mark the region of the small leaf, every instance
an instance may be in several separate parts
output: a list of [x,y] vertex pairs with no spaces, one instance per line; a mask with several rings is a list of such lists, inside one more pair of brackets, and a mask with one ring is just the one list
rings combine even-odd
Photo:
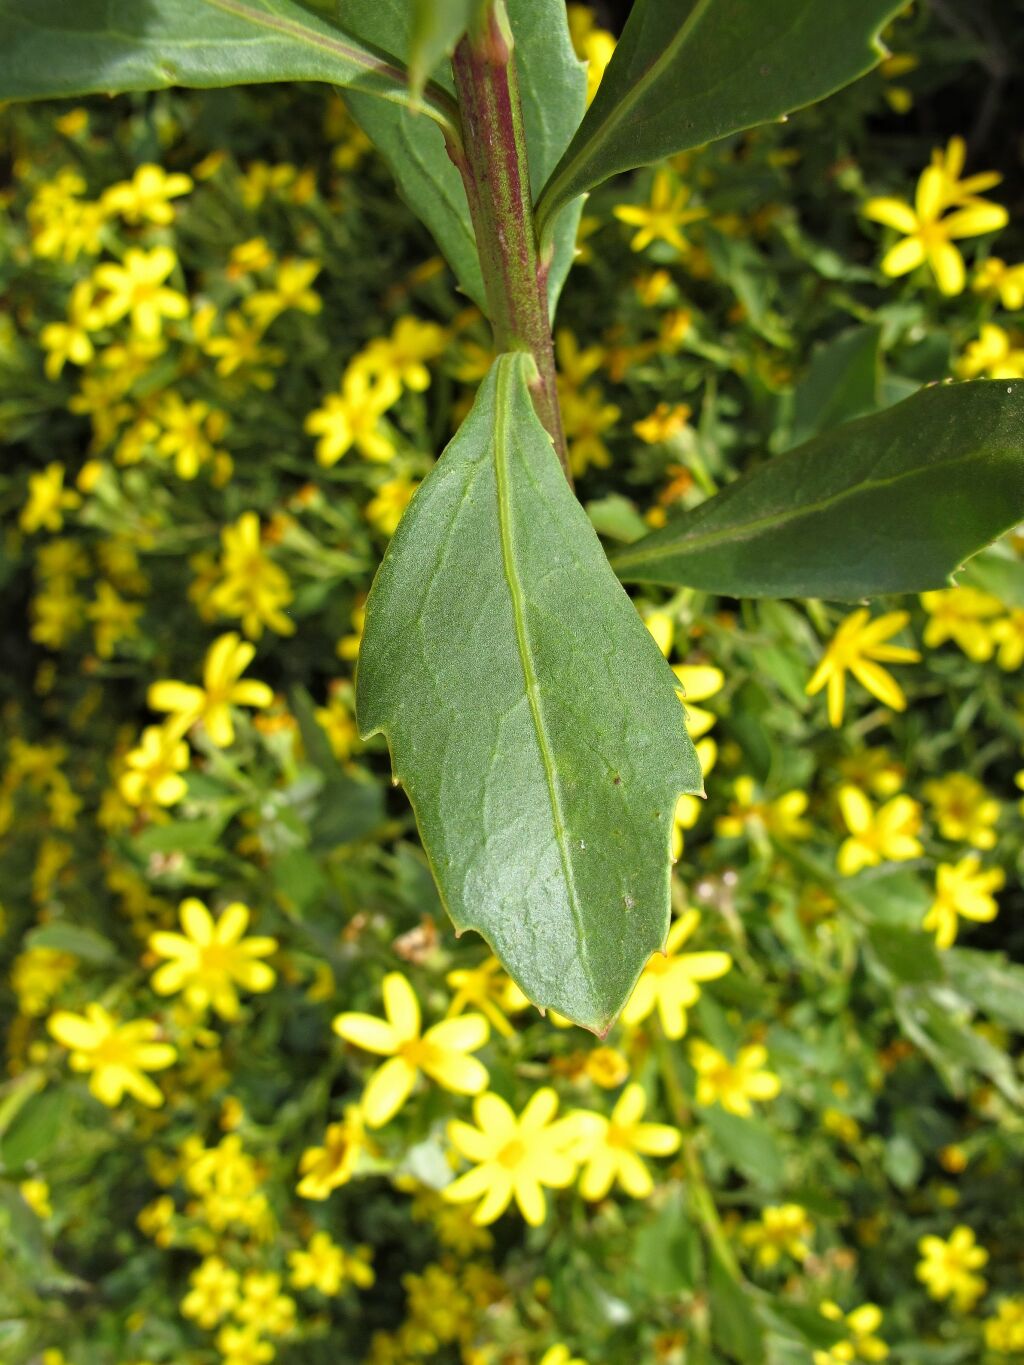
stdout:
[[482,386],[470,415],[417,493],[393,540],[371,590],[357,675],[357,713],[362,734],[386,733],[397,779],[407,787],[443,900],[458,929],[478,928],[529,998],[599,1032],[609,1027],[651,954],[662,946],[669,919],[669,834],[677,794],[702,790],[700,770],[682,719],[673,676],[628,597],[616,582],[585,514],[571,493],[526,387],[529,356],[500,356]]
[[418,100],[432,71],[445,57],[449,57],[468,26],[478,0],[412,0],[413,19],[408,61],[409,83],[414,98]]
[[754,1309],[755,1299],[743,1284],[734,1279],[717,1255],[712,1253],[710,1259],[709,1286],[712,1336],[715,1343],[743,1365],[761,1365],[765,1360],[765,1344],[763,1330]]
[[867,937],[877,962],[890,976],[902,983],[942,982],[945,978],[943,964],[931,936],[921,931],[884,923],[874,923],[868,926]]
[[58,1136],[62,1122],[67,1118],[68,1100],[67,1094],[58,1088],[41,1091],[28,1099],[13,1119],[0,1141],[0,1159],[8,1170],[21,1169],[31,1162],[37,1162],[47,1154]]
[[[392,171],[403,199],[425,223],[455,273],[462,290],[486,313],[486,301],[469,208],[460,174],[449,157],[440,128],[409,111],[354,92],[347,96],[349,107]],[[509,19],[513,33],[532,189],[536,195],[578,126],[585,107],[586,75],[572,48],[563,0],[509,0]],[[343,0],[341,14],[347,29],[370,44],[382,44],[403,58],[412,44],[412,16],[407,0]],[[553,230],[554,254],[547,278],[549,305],[552,313],[574,257],[575,241],[582,204],[581,200],[566,208]],[[449,94],[454,90],[450,72],[443,64],[434,71],[435,82]]]
[[846,599],[943,587],[962,561],[1019,521],[1024,511],[1024,382],[981,380],[926,388],[896,406],[834,430],[762,464],[676,522],[611,556],[614,570],[626,581],[685,585],[736,597],[812,597]]
[[718,1108],[707,1110],[703,1120],[711,1135],[714,1147],[724,1155],[743,1175],[769,1192],[780,1189],[784,1178],[782,1157],[771,1129],[759,1120],[739,1117]]
[[33,929],[26,935],[25,942],[27,947],[34,949],[43,948],[66,953],[95,964],[108,964],[117,958],[117,950],[108,939],[93,929],[59,920],[54,920],[46,924]]
[[562,205],[614,175],[769,121],[826,96],[872,69],[884,54],[877,37],[882,28],[906,3],[901,0],[774,0],[637,0],[595,97],[577,133],[545,187],[538,204],[538,217],[546,224]]
[[204,88],[270,81],[309,80],[359,88],[404,104],[409,99],[405,71],[387,52],[364,45],[294,0],[0,0],[0,100],[31,99],[187,86]]
[[797,445],[844,422],[869,414],[879,407],[880,385],[879,328],[866,326],[848,330],[814,351],[806,374],[794,393],[793,421],[786,448]]
[[956,578],[959,584],[976,588],[995,596],[1007,608],[1024,609],[1024,564],[1004,541],[976,555]]

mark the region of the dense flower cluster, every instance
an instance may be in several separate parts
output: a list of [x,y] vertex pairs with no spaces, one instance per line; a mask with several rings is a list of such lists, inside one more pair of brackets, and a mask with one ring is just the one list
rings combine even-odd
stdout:
[[[261,90],[0,110],[12,152],[1,263],[0,426],[13,453],[2,472],[0,846],[5,1071],[0,1093],[0,1355],[45,1365],[263,1365],[267,1362],[477,1365],[734,1362],[1009,1361],[1024,1355],[1024,1306],[1019,1283],[1022,1072],[1021,790],[1024,786],[1024,541],[1011,532],[944,587],[872,605],[727,600],[650,588],[635,603],[673,672],[708,790],[675,806],[671,927],[606,1039],[537,1012],[478,937],[453,938],[381,741],[359,737],[353,687],[367,589],[385,543],[488,369],[490,334],[396,199],[388,174],[338,97],[318,89]],[[588,199],[556,334],[560,399],[580,500],[608,545],[624,544],[684,513],[764,457],[937,380],[1024,377],[1024,248],[999,177],[956,136],[938,145],[913,133],[914,104],[951,78],[942,20],[920,8],[893,27],[883,68],[826,107],[617,180]],[[592,99],[616,44],[586,6],[568,6]]]

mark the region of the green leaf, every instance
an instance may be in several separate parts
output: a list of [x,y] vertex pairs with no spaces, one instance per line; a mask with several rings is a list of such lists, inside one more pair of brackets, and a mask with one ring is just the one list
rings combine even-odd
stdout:
[[710,1259],[709,1290],[713,1341],[742,1365],[760,1365],[765,1359],[765,1346],[763,1330],[754,1309],[754,1298],[744,1285],[735,1280],[713,1252]]
[[669,834],[677,794],[702,790],[699,765],[681,719],[672,673],[608,566],[595,533],[567,483],[526,388],[530,358],[519,353],[497,359],[465,423],[415,496],[386,554],[369,597],[357,678],[357,717],[363,735],[386,733],[397,779],[407,787],[443,900],[458,930],[477,928],[530,999],[598,1032],[609,1027],[651,954],[662,946],[669,921]]
[[12,1171],[22,1168],[29,1162],[37,1162],[46,1155],[58,1136],[61,1124],[66,1119],[68,1107],[68,1096],[61,1089],[49,1089],[33,1095],[19,1110],[0,1140],[0,1157],[4,1166]]
[[973,587],[989,593],[997,598],[1008,608],[1024,609],[1024,564],[1004,541],[976,555],[965,568],[957,580],[960,584]]
[[108,964],[117,958],[117,950],[108,939],[93,929],[59,920],[54,920],[44,925],[33,929],[26,935],[25,944],[30,948],[44,948],[66,953],[95,964]]
[[904,5],[903,0],[771,0],[637,0],[595,97],[579,129],[545,187],[538,203],[538,217],[546,224],[561,206],[614,175],[772,120],[827,95],[872,69],[884,53],[876,35]]
[[637,1230],[631,1254],[631,1266],[637,1277],[638,1292],[644,1296],[675,1296],[693,1289],[701,1272],[701,1247],[694,1218],[681,1187],[675,1184],[668,1191],[663,1204]]
[[613,569],[626,581],[680,584],[737,597],[813,597],[846,599],[943,587],[962,561],[1020,520],[1024,506],[1024,381],[981,380],[926,388],[896,406],[844,426],[763,463],[679,520],[612,556]]
[[412,0],[413,18],[408,62],[409,82],[413,97],[418,100],[432,71],[444,58],[449,57],[468,26],[478,0]]
[[1024,966],[1011,962],[1001,953],[960,948],[952,948],[943,955],[948,974],[956,990],[985,1014],[1024,1034]]
[[[310,80],[361,89],[405,104],[409,97],[405,71],[386,50],[367,47],[294,0],[0,0],[0,100],[29,99],[187,86],[204,88],[271,81]],[[449,121],[453,112],[438,91],[431,91],[427,102],[433,116]]]
[[903,983],[939,982],[945,979],[943,964],[931,936],[919,930],[878,922],[868,926],[867,937],[877,962],[891,976]]
[[806,374],[794,393],[793,421],[786,448],[797,445],[841,423],[863,416],[876,410],[880,399],[880,329],[876,327],[859,327],[845,332],[814,351]]
[[702,1117],[713,1139],[713,1145],[746,1177],[769,1192],[781,1188],[784,1177],[782,1157],[770,1128],[759,1120],[743,1118],[714,1107]]
[[[461,176],[448,155],[440,128],[412,112],[353,92],[347,98],[350,109],[392,170],[402,197],[427,226],[455,274],[462,290],[486,313],[486,301],[471,218]],[[586,75],[571,46],[564,0],[509,0],[509,17],[513,32],[532,186],[535,195],[574,134],[585,109]],[[412,42],[412,15],[406,0],[344,0],[343,19],[352,32],[373,45],[387,41],[388,50],[405,57]],[[575,253],[575,239],[583,200],[567,207],[554,228],[554,256],[548,273],[548,298],[552,315]],[[449,93],[455,89],[446,65],[434,71],[435,83]]]

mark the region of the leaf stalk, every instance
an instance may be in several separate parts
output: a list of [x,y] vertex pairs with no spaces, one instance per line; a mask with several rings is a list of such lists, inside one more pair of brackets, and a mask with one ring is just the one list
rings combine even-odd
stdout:
[[538,416],[551,438],[568,480],[572,483],[558,396],[554,352],[548,308],[546,272],[539,254],[532,204],[524,124],[514,54],[514,42],[503,0],[492,0],[456,48],[452,63],[463,133],[461,149],[449,144],[449,153],[463,177],[476,238],[492,328],[498,352],[529,351],[538,371],[530,390]]

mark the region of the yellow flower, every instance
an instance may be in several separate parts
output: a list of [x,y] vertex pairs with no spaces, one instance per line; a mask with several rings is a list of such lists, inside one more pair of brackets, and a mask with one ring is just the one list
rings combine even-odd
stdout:
[[28,476],[28,499],[20,514],[19,525],[27,535],[42,529],[57,533],[63,527],[63,512],[77,508],[81,503],[81,496],[73,490],[64,488],[65,466],[58,462],[52,462],[42,472]]
[[276,1353],[274,1345],[260,1336],[258,1327],[254,1326],[241,1327],[226,1323],[220,1330],[216,1338],[216,1345],[222,1356],[222,1365],[265,1365],[273,1359]]
[[375,381],[363,370],[351,364],[342,379],[340,392],[327,395],[322,406],[308,415],[304,424],[306,433],[319,436],[315,451],[318,462],[325,467],[331,467],[353,446],[367,459],[382,462],[390,461],[396,451],[392,439],[380,429],[380,418],[397,400],[401,392],[400,383],[392,376],[385,376]]
[[953,772],[944,777],[930,780],[923,784],[923,793],[931,804],[942,838],[958,843],[966,842],[974,848],[986,850],[995,847],[997,836],[994,827],[1000,815],[1000,802],[989,794],[983,785],[966,773]]
[[856,750],[840,760],[837,766],[846,782],[870,790],[875,796],[888,797],[898,793],[906,778],[906,768],[893,758],[889,750],[883,746],[869,749],[865,748]]
[[684,705],[687,728],[692,739],[697,740],[712,728],[716,719],[714,713],[693,705],[694,701],[703,701],[718,693],[724,685],[724,673],[712,665],[698,664],[673,665],[673,671],[680,685],[677,693]]
[[107,213],[120,215],[127,223],[135,225],[146,221],[161,225],[173,223],[175,211],[169,200],[189,193],[193,187],[193,179],[182,173],[167,173],[159,165],[147,163],[137,167],[131,180],[112,185],[104,193],[101,201]]
[[448,1012],[450,1018],[461,1014],[470,1006],[480,1011],[500,1035],[507,1038],[513,1036],[514,1030],[506,1015],[509,980],[497,958],[491,956],[475,968],[458,968],[447,973],[446,982],[454,993]]
[[158,994],[167,995],[183,991],[188,1007],[201,1015],[210,1005],[222,1019],[231,1020],[238,1016],[239,1008],[236,985],[249,992],[267,992],[274,984],[277,975],[268,964],[258,960],[275,952],[279,948],[276,940],[267,936],[244,937],[251,915],[249,908],[240,902],[230,903],[215,923],[206,906],[195,897],[181,901],[179,912],[183,934],[160,931],[150,935],[148,946],[157,956],[170,959],[157,968],[152,978],[152,987]]
[[558,328],[555,338],[559,390],[563,397],[566,390],[581,390],[585,384],[605,362],[606,354],[604,347],[595,345],[581,349],[574,333],[566,327]]
[[272,368],[281,365],[286,358],[286,353],[282,348],[263,344],[264,330],[256,323],[250,324],[238,310],[231,310],[223,317],[227,335],[209,336],[201,340],[204,352],[217,360],[215,370],[218,376],[227,378],[237,373],[242,380],[262,389],[270,389],[275,382]]
[[29,1206],[39,1219],[46,1219],[51,1217],[53,1212],[50,1200],[50,1189],[48,1184],[45,1180],[37,1178],[29,1178],[18,1183],[18,1191],[24,1201]]
[[365,513],[367,519],[378,531],[387,536],[393,535],[407,507],[419,485],[418,482],[402,476],[383,482],[377,489],[375,495],[366,506]]
[[287,574],[267,556],[262,547],[259,519],[255,512],[246,512],[232,525],[223,528],[221,535],[223,554],[220,567],[223,578],[209,594],[208,601],[211,609],[227,616],[240,618],[243,631],[253,639],[260,639],[265,626],[282,635],[293,635],[296,626],[283,611],[292,601],[292,593]]
[[361,741],[351,706],[351,684],[335,679],[329,686],[327,705],[314,709],[314,718],[327,736],[332,752],[336,758],[342,761],[348,760]]
[[671,174],[665,170],[659,170],[654,177],[649,205],[645,207],[637,205],[618,205],[613,208],[614,216],[622,222],[639,229],[632,238],[631,246],[634,251],[642,251],[655,240],[663,241],[682,254],[690,248],[681,230],[684,226],[708,216],[705,208],[685,208],[690,196],[690,188],[676,184]]
[[570,1151],[578,1137],[577,1124],[571,1117],[554,1121],[559,1101],[552,1087],[537,1089],[518,1118],[503,1098],[491,1092],[477,1096],[473,1108],[476,1127],[456,1119],[448,1124],[448,1137],[458,1152],[474,1164],[474,1169],[464,1174],[443,1189],[443,1198],[460,1204],[480,1199],[472,1217],[475,1224],[485,1225],[497,1220],[514,1198],[523,1217],[531,1226],[540,1226],[546,1218],[546,1202],[542,1187],[565,1188],[575,1179],[577,1164]]
[[918,1243],[918,1250],[922,1258],[916,1268],[916,1277],[925,1284],[928,1294],[936,1300],[951,1298],[958,1311],[968,1312],[987,1288],[986,1281],[980,1276],[973,1273],[988,1262],[988,1252],[976,1244],[974,1231],[964,1225],[957,1225],[947,1242],[933,1235],[922,1237]]
[[603,439],[604,433],[615,425],[621,415],[620,407],[606,402],[602,393],[595,385],[581,391],[566,387],[561,394],[563,423],[568,445],[571,469],[575,477],[581,477],[590,465],[600,468],[608,468],[611,464],[611,455]]
[[353,1255],[332,1241],[328,1233],[320,1231],[312,1236],[305,1250],[296,1250],[289,1253],[290,1283],[296,1289],[314,1288],[326,1296],[336,1296],[349,1281],[361,1288],[368,1288],[374,1283],[375,1275],[369,1263],[370,1257],[369,1247],[360,1247]]
[[984,1324],[985,1343],[990,1350],[1006,1353],[1024,1353],[1024,1296],[1002,1297],[997,1305],[995,1316],[987,1319]]
[[164,318],[180,319],[187,316],[189,309],[188,299],[181,293],[167,287],[164,283],[177,266],[177,257],[171,248],[159,245],[148,252],[132,247],[126,253],[123,264],[105,263],[96,267],[93,275],[94,283],[106,293],[100,304],[106,321],[111,324],[130,314],[133,331],[143,340],[156,340],[160,335]]
[[824,1316],[835,1322],[844,1324],[850,1333],[849,1339],[838,1343],[828,1350],[818,1350],[812,1353],[813,1365],[850,1365],[853,1361],[875,1362],[887,1359],[890,1350],[883,1340],[875,1335],[882,1322],[883,1315],[878,1306],[867,1302],[844,1315],[839,1306],[832,1301],[824,1301],[819,1308]]
[[50,1002],[74,973],[77,966],[77,960],[73,955],[57,950],[44,947],[33,947],[21,952],[14,960],[11,968],[10,983],[18,999],[19,1010],[27,1016],[37,1017],[46,1013]]
[[984,323],[981,328],[978,339],[969,343],[956,366],[956,372],[959,377],[969,379],[983,375],[995,379],[1024,379],[1024,348],[1018,334],[1013,337],[1003,328],[993,323]]
[[657,1007],[660,1023],[667,1039],[679,1039],[685,1034],[687,1025],[686,1010],[700,999],[700,988],[697,983],[720,978],[732,968],[732,958],[722,950],[681,954],[680,949],[696,930],[700,921],[699,912],[689,908],[670,928],[664,955],[656,952],[649,960],[621,1014],[622,1023],[631,1027],[646,1019]]
[[433,322],[425,322],[413,317],[403,317],[398,320],[389,338],[379,338],[369,343],[353,364],[373,379],[393,381],[414,392],[423,392],[429,387],[431,376],[425,362],[436,358],[443,354],[448,337],[444,328]]
[[[568,8],[569,25],[573,45],[578,57],[587,64],[587,106],[592,102],[615,49],[616,41],[613,34],[596,26],[593,12],[587,4],[569,3]],[[576,1365],[576,1362],[548,1362],[546,1356],[541,1365]]]
[[999,646],[997,661],[999,668],[1009,672],[1015,672],[1024,662],[1024,609],[1016,608],[1008,613],[1006,617],[997,620],[991,627],[991,637]]
[[68,361],[80,366],[86,365],[93,359],[95,352],[89,333],[103,325],[102,311],[95,306],[95,290],[91,280],[77,281],[71,292],[68,308],[68,321],[48,324],[40,333],[40,344],[48,353],[44,368],[48,379],[57,379]]
[[768,835],[788,839],[801,839],[809,837],[812,828],[803,817],[808,807],[808,798],[805,792],[794,790],[770,801],[756,800],[756,785],[752,777],[744,775],[735,780],[734,787],[735,798],[727,814],[716,821],[715,830],[720,837],[739,838],[748,833],[756,838]]
[[876,810],[862,790],[852,785],[845,785],[839,789],[838,798],[842,815],[850,836],[841,845],[836,863],[842,876],[850,876],[865,868],[875,866],[887,860],[898,861],[916,858],[923,853],[923,848],[917,837],[921,827],[921,809],[918,803],[907,795],[897,795]]
[[245,299],[244,308],[256,321],[261,328],[265,329],[284,311],[292,309],[311,315],[318,314],[322,309],[322,299],[311,286],[322,267],[319,262],[290,258],[280,262],[277,269],[274,289],[255,291]]
[[[556,1343],[547,1349],[537,1365],[588,1365],[584,1358],[572,1356],[570,1348],[562,1343]],[[581,5],[573,8],[583,8]]]
[[813,1227],[805,1207],[794,1203],[764,1207],[758,1221],[745,1225],[740,1232],[741,1242],[755,1250],[758,1265],[767,1269],[775,1266],[784,1254],[802,1263],[811,1255],[808,1243],[813,1235]]
[[606,1046],[599,1046],[587,1053],[583,1066],[584,1074],[595,1084],[606,1089],[616,1089],[625,1081],[629,1074],[629,1063],[622,1053],[616,1049]]
[[302,1177],[297,1186],[297,1193],[303,1198],[319,1200],[326,1199],[332,1190],[348,1182],[354,1173],[361,1153],[367,1146],[362,1112],[358,1105],[350,1105],[345,1108],[344,1120],[328,1125],[322,1146],[307,1148],[300,1159],[299,1172]]
[[90,1002],[86,1007],[84,1016],[65,1011],[55,1012],[48,1020],[48,1030],[59,1043],[70,1050],[70,1064],[73,1071],[90,1073],[89,1088],[100,1101],[111,1108],[117,1106],[126,1092],[148,1107],[160,1107],[164,1097],[154,1082],[144,1072],[166,1069],[176,1060],[176,1049],[168,1043],[156,1041],[161,1031],[155,1021],[144,1019],[122,1024],[101,1005]]
[[273,690],[265,683],[240,677],[255,656],[255,645],[241,640],[235,632],[229,632],[219,637],[208,649],[203,666],[203,685],[197,686],[170,680],[159,681],[150,686],[147,697],[148,704],[152,710],[170,713],[172,727],[183,733],[195,724],[202,724],[212,744],[222,748],[234,742],[234,727],[230,709],[232,705],[265,708],[273,701]]
[[242,1279],[241,1301],[235,1311],[236,1317],[256,1331],[274,1336],[284,1335],[294,1327],[296,1311],[295,1301],[289,1296],[281,1292],[282,1284],[280,1275],[271,1271],[248,1270]]
[[833,728],[841,725],[844,712],[846,671],[850,672],[868,692],[893,710],[902,711],[907,705],[902,690],[887,670],[879,666],[881,662],[917,662],[921,656],[915,649],[883,643],[904,628],[909,620],[909,613],[902,611],[886,613],[871,622],[869,608],[858,608],[841,622],[805,690],[808,695],[814,695],[827,685],[828,717]]
[[639,1199],[647,1198],[653,1190],[653,1180],[640,1155],[666,1156],[678,1151],[682,1137],[677,1129],[663,1124],[641,1122],[646,1105],[646,1096],[642,1086],[635,1082],[625,1087],[609,1117],[584,1110],[573,1116],[579,1124],[580,1142],[574,1153],[583,1164],[579,1189],[585,1200],[596,1201],[605,1198],[616,1181],[629,1196]]
[[670,404],[662,402],[645,418],[633,423],[632,429],[645,443],[653,445],[664,443],[685,430],[693,411],[687,403]]
[[127,754],[125,760],[126,770],[121,776],[119,787],[122,796],[129,805],[138,806],[151,802],[159,806],[172,806],[182,799],[188,789],[181,775],[189,766],[188,747],[181,738],[180,732],[168,725],[148,727],[143,731],[139,745]]
[[976,292],[998,297],[1004,308],[1010,312],[1018,312],[1024,309],[1024,263],[1010,266],[998,257],[990,257],[977,268],[972,286]]
[[137,621],[143,610],[142,604],[129,602],[123,599],[112,585],[104,580],[97,583],[95,600],[86,608],[86,614],[93,624],[96,652],[102,658],[111,658],[120,640],[139,636]]
[[942,177],[942,201],[944,207],[967,205],[980,202],[977,196],[1001,183],[1003,176],[997,172],[985,172],[977,173],[965,179],[961,178],[966,159],[967,147],[964,139],[956,134],[949,141],[945,150],[933,149],[930,164],[938,169]]
[[383,990],[386,1021],[367,1014],[345,1012],[335,1017],[332,1027],[339,1036],[361,1048],[389,1058],[368,1080],[361,1103],[367,1126],[377,1128],[389,1121],[405,1104],[421,1070],[443,1088],[459,1094],[479,1094],[488,1083],[488,1071],[478,1059],[467,1055],[486,1044],[489,1032],[487,1021],[481,1013],[446,1019],[422,1033],[420,1005],[408,980],[398,971],[385,976]]
[[224,413],[201,401],[186,402],[174,391],[164,395],[156,415],[160,425],[163,429],[156,441],[156,450],[161,455],[175,458],[175,473],[184,480],[194,479],[203,463],[215,462],[220,454],[213,443],[223,435],[227,421]]
[[903,234],[903,238],[887,251],[881,263],[883,273],[893,278],[907,274],[927,262],[942,293],[950,297],[962,292],[965,282],[964,261],[953,241],[985,234],[1001,229],[1008,221],[1008,214],[1002,206],[973,198],[964,206],[946,214],[945,210],[950,204],[951,182],[945,170],[933,164],[923,170],[917,184],[914,207],[896,198],[882,197],[869,200],[864,207],[865,216]]
[[935,932],[937,948],[944,949],[950,948],[957,938],[958,916],[977,922],[990,922],[997,916],[998,906],[992,894],[1003,886],[1005,878],[1001,869],[995,868],[981,871],[978,855],[970,854],[953,864],[939,864],[936,874],[935,897],[922,922],[922,929]]
[[988,619],[1003,612],[1002,603],[992,595],[969,587],[956,587],[922,593],[919,601],[931,617],[924,631],[924,644],[933,649],[948,640],[953,640],[965,654],[975,662],[983,662],[991,658],[995,647]]
[[764,1068],[768,1058],[766,1049],[761,1044],[752,1044],[740,1048],[735,1062],[731,1062],[715,1048],[703,1041],[694,1039],[689,1044],[690,1060],[697,1074],[696,1100],[699,1105],[708,1106],[718,1103],[727,1111],[741,1117],[749,1117],[752,1112],[751,1100],[765,1101],[775,1098],[780,1090],[780,1082],[775,1074]]
[[239,1277],[237,1272],[218,1256],[207,1256],[190,1275],[190,1290],[181,1301],[180,1308],[182,1315],[208,1330],[216,1326],[236,1308],[239,1300]]

